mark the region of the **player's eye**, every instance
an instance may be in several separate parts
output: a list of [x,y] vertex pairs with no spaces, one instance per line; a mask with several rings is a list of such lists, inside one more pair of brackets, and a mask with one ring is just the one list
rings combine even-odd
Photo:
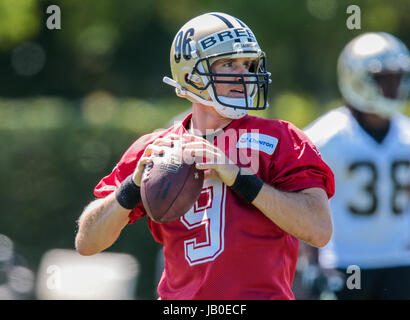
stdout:
[[248,68],[249,72],[254,73],[256,72],[257,66],[257,62],[255,61],[250,61],[248,65]]

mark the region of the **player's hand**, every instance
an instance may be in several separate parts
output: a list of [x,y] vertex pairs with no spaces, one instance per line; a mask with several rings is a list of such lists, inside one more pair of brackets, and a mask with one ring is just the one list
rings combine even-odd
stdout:
[[165,137],[156,139],[155,141],[147,146],[137,165],[132,177],[134,182],[138,186],[140,186],[143,173],[146,165],[152,163],[154,158],[163,156],[165,149],[169,147],[173,147],[174,141],[182,138],[176,134],[172,134]]
[[206,140],[200,137],[188,134],[182,136],[183,145],[182,143],[183,157],[185,162],[191,163],[196,162],[196,169],[205,170],[205,178],[216,176],[228,186],[230,186],[234,183],[240,168],[234,163],[217,147]]

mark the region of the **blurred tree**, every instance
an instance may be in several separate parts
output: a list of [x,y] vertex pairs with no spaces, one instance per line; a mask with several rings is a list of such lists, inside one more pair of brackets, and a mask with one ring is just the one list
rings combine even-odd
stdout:
[[[173,1],[124,0],[112,1],[90,0],[86,1],[74,0],[57,2],[62,11],[62,30],[48,30],[45,25],[47,5],[56,3],[50,0],[32,1],[22,1],[0,0],[0,56],[1,80],[0,96],[21,97],[36,95],[57,95],[76,99],[96,90],[105,90],[119,96],[151,97],[156,96],[172,96],[173,91],[161,83],[162,76],[169,75],[169,49],[176,31],[190,18],[209,11],[220,11],[229,13],[242,19],[251,27],[268,56],[268,66],[273,75],[273,92],[290,91],[313,94],[321,104],[338,96],[335,75],[336,60],[345,43],[358,34],[367,31],[386,31],[394,33],[406,43],[410,42],[409,1],[363,0],[357,3],[361,9],[361,30],[349,30],[346,26],[346,7],[352,3],[346,0],[304,0],[274,1],[262,0],[250,2],[243,0],[228,0],[221,2],[216,0],[200,1],[179,0]],[[11,58],[17,47],[28,41],[43,49],[46,61],[40,71],[32,75],[19,75],[11,63]]]
[[4,52],[12,49],[16,45],[23,41],[37,36],[40,29],[41,20],[39,18],[40,14],[38,4],[35,0],[16,1],[10,0],[0,0],[0,12],[1,16],[0,21],[0,51]]

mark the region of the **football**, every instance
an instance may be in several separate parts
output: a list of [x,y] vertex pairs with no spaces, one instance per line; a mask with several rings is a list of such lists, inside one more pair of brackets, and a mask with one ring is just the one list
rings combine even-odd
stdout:
[[195,163],[191,164],[185,163],[182,156],[182,151],[178,144],[174,144],[174,147],[167,147],[164,152],[163,156],[154,158],[152,163],[145,167],[141,183],[141,196],[144,207],[149,217],[156,222],[161,223],[171,222],[183,215],[193,206],[199,197],[203,186],[204,176],[203,170],[199,170],[195,167]]

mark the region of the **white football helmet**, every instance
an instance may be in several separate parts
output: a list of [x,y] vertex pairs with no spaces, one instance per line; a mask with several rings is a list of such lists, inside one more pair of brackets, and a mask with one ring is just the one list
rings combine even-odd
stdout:
[[[339,58],[337,67],[339,87],[342,95],[348,104],[357,109],[363,112],[376,114],[388,118],[401,110],[407,98],[410,87],[409,75],[410,69],[410,57],[409,52],[405,44],[395,37],[387,33],[381,32],[375,33],[365,33],[355,38],[346,45]],[[397,84],[393,90],[394,94],[386,95],[380,80],[388,75],[400,75],[398,79]]]
[[[190,20],[179,30],[172,43],[170,54],[170,61],[173,80],[164,76],[163,82],[175,87],[176,94],[180,97],[186,98],[192,102],[198,102],[204,105],[211,106],[222,116],[233,119],[238,119],[247,114],[248,110],[262,110],[269,106],[267,99],[270,77],[270,73],[266,71],[266,61],[264,52],[261,50],[253,33],[243,22],[236,18],[223,13],[214,12],[201,15]],[[211,67],[214,62],[222,58],[246,58],[254,58],[254,63],[247,74],[219,74],[213,73]],[[226,83],[243,85],[244,98],[223,97],[216,94],[215,83]],[[214,76],[222,76],[225,80],[216,80]]]

